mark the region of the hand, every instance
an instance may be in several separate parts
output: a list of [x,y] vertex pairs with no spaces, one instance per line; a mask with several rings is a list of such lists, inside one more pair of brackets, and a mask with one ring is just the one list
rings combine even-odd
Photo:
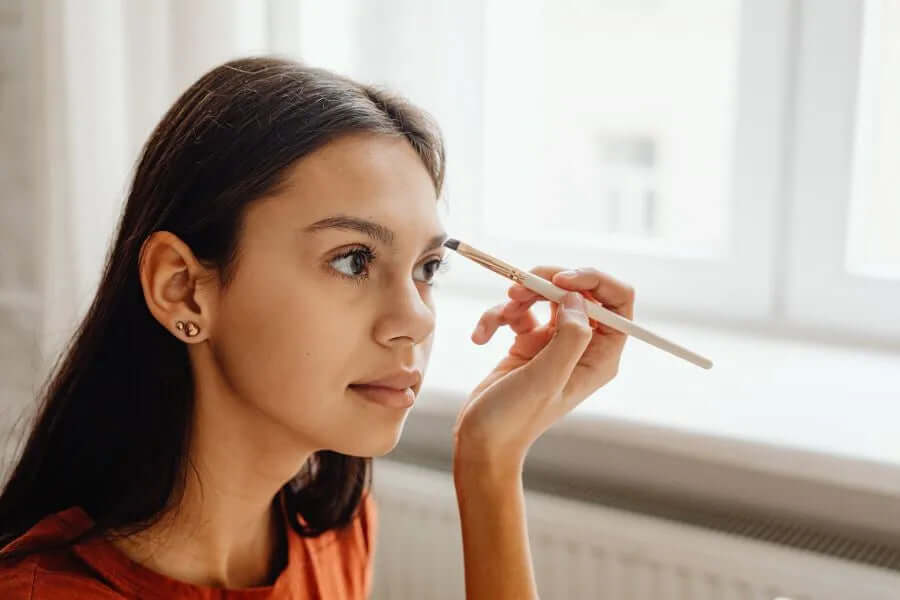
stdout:
[[[535,302],[547,300],[518,283],[508,289],[509,301],[496,305],[484,313],[471,339],[478,344],[487,343],[499,326],[508,325],[517,335],[508,353],[485,379],[472,391],[465,406],[461,409],[454,428],[454,460],[505,465],[511,468],[521,467],[529,447],[542,433],[586,398],[616,376],[627,335],[587,317],[584,312],[583,297],[598,301],[608,309],[633,320],[635,292],[633,288],[593,268],[579,268],[573,277],[562,276],[562,267],[540,266],[529,271],[560,287],[572,291],[563,299],[566,309],[551,301],[551,316],[548,323],[540,325],[530,308]],[[574,301],[575,308],[568,308],[569,301]]]

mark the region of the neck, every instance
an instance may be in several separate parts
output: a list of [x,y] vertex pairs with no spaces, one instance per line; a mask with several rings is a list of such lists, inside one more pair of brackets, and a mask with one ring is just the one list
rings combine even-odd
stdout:
[[236,396],[213,370],[195,369],[195,401],[188,464],[182,492],[170,505],[175,507],[147,530],[114,543],[135,561],[174,579],[190,583],[226,588],[256,587],[269,584],[282,569],[286,559],[286,535],[279,490],[298,473],[314,449],[298,444],[297,435]]

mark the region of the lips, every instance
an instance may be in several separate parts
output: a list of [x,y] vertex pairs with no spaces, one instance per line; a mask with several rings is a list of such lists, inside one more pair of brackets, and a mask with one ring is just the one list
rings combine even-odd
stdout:
[[420,370],[398,370],[378,378],[364,381],[355,382],[350,386],[370,386],[378,388],[386,388],[401,391],[407,388],[412,388],[417,389],[422,379]]
[[390,408],[401,409],[407,409],[413,406],[415,402],[416,392],[410,387],[399,390],[389,387],[369,385],[358,385],[354,384],[349,387],[367,400]]

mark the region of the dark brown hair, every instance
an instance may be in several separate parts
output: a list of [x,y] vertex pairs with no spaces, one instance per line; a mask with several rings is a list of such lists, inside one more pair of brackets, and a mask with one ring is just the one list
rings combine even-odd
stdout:
[[[420,156],[440,197],[444,173],[444,148],[441,133],[428,114],[383,89],[364,85],[323,69],[309,67],[295,61],[270,56],[234,60],[210,70],[184,92],[164,116],[144,146],[98,290],[86,314],[40,391],[35,420],[21,455],[0,496],[0,547],[20,536],[43,517],[72,506],[81,506],[96,524],[77,539],[112,530],[134,532],[150,526],[179,503],[189,463],[186,454],[191,434],[193,380],[186,346],[152,318],[143,296],[137,267],[143,241],[156,230],[170,231],[184,241],[203,264],[216,267],[223,285],[227,285],[235,269],[242,218],[247,205],[278,187],[292,163],[341,135],[362,131],[406,138]],[[350,523],[371,483],[371,459],[320,450],[279,493],[289,510],[301,513],[308,525],[292,524],[302,536],[313,536]]]

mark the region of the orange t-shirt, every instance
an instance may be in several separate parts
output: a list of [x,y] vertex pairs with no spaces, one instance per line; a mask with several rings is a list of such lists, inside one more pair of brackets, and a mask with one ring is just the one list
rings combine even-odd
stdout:
[[[227,589],[191,584],[170,578],[136,563],[110,543],[100,538],[85,541],[61,550],[30,554],[11,564],[0,564],[0,598],[6,600],[58,598],[73,599],[112,599],[131,598],[176,600],[181,599],[256,600],[265,598],[297,600],[327,599],[342,600],[366,599],[370,593],[377,526],[377,512],[374,498],[368,492],[356,517],[345,529],[328,531],[316,538],[304,538],[287,525],[288,547],[287,564],[272,585],[237,589]],[[3,549],[10,550],[39,539],[44,543],[76,535],[92,525],[92,518],[77,505],[46,517]]]

